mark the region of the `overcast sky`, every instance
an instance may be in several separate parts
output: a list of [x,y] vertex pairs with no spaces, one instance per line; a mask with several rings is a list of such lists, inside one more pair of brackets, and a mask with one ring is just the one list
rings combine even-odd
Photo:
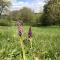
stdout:
[[32,11],[33,9],[35,13],[36,11],[36,13],[40,11],[41,13],[43,11],[43,7],[45,3],[44,4],[44,0],[11,0],[12,6],[11,5],[11,10],[18,10],[22,8],[23,7],[28,7],[32,9]]

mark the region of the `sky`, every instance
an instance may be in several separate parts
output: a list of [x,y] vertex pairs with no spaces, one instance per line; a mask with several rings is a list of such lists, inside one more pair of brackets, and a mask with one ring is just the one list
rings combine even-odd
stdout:
[[18,10],[22,8],[23,7],[27,7],[31,8],[34,12],[39,13],[37,12],[42,12],[43,11],[43,7],[45,3],[44,4],[44,0],[11,0],[12,5],[11,6],[11,10]]

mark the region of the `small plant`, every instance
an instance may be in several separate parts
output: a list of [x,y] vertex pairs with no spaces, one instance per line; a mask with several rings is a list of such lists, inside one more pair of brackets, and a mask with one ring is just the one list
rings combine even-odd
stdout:
[[23,54],[22,53],[23,57],[23,60],[26,60],[25,49],[24,48],[23,39],[22,34],[23,36],[23,26],[22,22],[17,22],[18,29],[18,33],[20,37],[20,42]]
[[28,34],[28,37],[30,41],[31,47],[32,49],[32,27],[30,26]]

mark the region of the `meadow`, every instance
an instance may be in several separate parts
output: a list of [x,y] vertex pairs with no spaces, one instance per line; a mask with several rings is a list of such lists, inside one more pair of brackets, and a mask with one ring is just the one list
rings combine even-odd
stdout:
[[[24,47],[25,51],[25,52],[27,59],[28,60],[60,60],[60,27],[32,27],[33,36],[32,37],[32,49],[31,49],[29,41],[27,41],[28,39],[28,32],[29,26],[24,26],[24,30],[23,41],[25,39],[26,40],[24,45],[25,49]],[[6,26],[0,26],[0,60],[23,60],[22,57],[23,59],[21,46],[20,42],[20,38],[17,32],[17,27],[15,26],[8,27]]]

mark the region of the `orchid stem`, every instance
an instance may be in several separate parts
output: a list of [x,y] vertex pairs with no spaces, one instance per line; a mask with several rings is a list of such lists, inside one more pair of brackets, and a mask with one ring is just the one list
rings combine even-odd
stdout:
[[31,47],[32,50],[32,38],[29,38]]
[[25,52],[23,42],[22,37],[20,37],[20,42],[23,54],[23,60],[26,60]]

